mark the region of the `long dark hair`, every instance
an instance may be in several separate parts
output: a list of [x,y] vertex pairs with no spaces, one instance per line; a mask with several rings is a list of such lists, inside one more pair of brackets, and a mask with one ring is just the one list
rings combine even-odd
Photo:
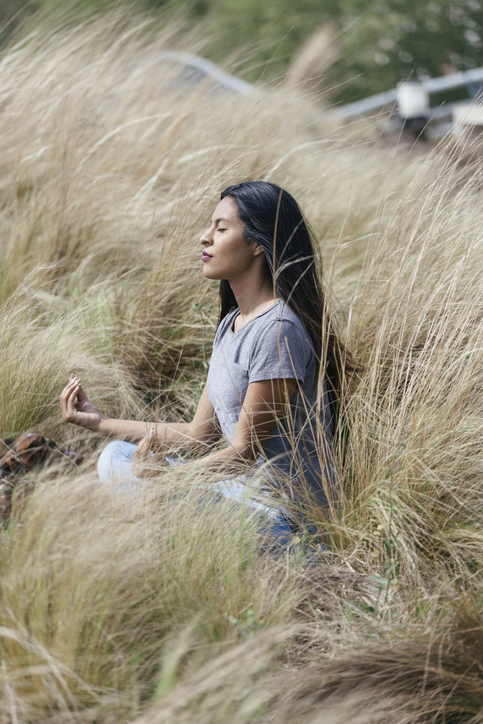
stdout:
[[[305,327],[311,339],[319,370],[322,363],[331,403],[331,411],[334,422],[338,421],[341,396],[347,373],[352,373],[354,365],[344,346],[338,337],[327,314],[326,304],[315,256],[312,231],[296,201],[288,192],[271,183],[260,181],[250,181],[227,187],[221,194],[221,198],[230,197],[236,203],[239,217],[245,227],[244,233],[247,243],[257,243],[263,247],[276,292],[297,315]],[[219,323],[238,304],[228,281],[223,279],[220,283],[221,309]]]

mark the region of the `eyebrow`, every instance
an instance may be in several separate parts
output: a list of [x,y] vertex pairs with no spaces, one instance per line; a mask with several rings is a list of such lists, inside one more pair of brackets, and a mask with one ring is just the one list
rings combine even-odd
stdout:
[[229,220],[222,217],[219,218],[214,221],[215,226],[216,224],[217,226],[219,222],[223,221],[227,223],[232,223]]

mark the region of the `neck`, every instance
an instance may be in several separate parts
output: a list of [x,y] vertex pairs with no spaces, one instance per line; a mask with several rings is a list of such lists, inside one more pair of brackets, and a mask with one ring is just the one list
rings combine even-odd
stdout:
[[271,279],[267,279],[265,275],[261,276],[252,274],[249,278],[230,280],[230,284],[240,311],[240,317],[245,320],[254,316],[263,311],[280,298],[273,288],[273,283]]

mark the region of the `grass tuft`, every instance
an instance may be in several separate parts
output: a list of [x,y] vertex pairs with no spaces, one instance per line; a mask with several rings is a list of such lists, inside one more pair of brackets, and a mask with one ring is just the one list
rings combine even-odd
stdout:
[[[53,467],[38,471],[34,495],[20,501],[0,532],[0,722],[191,722],[213,724],[277,721],[288,724],[362,722],[478,722],[482,706],[481,633],[483,382],[481,166],[477,141],[447,139],[430,151],[378,144],[371,124],[341,127],[306,94],[268,86],[243,99],[214,91],[208,80],[193,86],[161,52],[202,48],[203,38],[175,23],[152,32],[148,19],[114,11],[82,24],[64,22],[13,40],[0,57],[0,438],[35,430],[87,455],[87,465],[69,475]],[[310,515],[333,548],[330,557],[273,555],[254,517],[219,504],[204,506],[206,477],[163,469],[138,493],[114,494],[112,487],[99,485],[94,466],[99,439],[61,423],[57,398],[71,371],[79,375],[88,394],[106,414],[143,419],[189,420],[201,391],[217,316],[216,289],[201,276],[199,237],[224,186],[253,178],[270,180],[286,187],[299,199],[319,238],[330,310],[361,368],[347,398],[348,437],[336,441],[341,495],[329,518],[313,506]]]

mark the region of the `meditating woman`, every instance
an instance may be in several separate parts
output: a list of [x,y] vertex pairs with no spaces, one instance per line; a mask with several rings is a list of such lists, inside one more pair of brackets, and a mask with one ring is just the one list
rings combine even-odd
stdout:
[[[151,460],[152,450],[205,451],[201,457],[187,465],[199,465],[212,474],[213,482],[239,472],[240,462],[263,466],[267,478],[280,490],[282,498],[315,503],[327,507],[337,498],[337,483],[333,468],[332,434],[338,398],[347,363],[345,351],[328,321],[310,230],[299,207],[291,195],[272,183],[247,182],[225,188],[208,227],[200,239],[204,277],[220,281],[221,311],[206,382],[193,419],[188,423],[153,423],[106,418],[88,399],[74,374],[61,394],[62,419],[117,440],[108,444],[100,456],[98,468],[101,481],[120,477],[141,485],[142,461]],[[243,482],[229,479],[209,487],[228,497],[243,498]],[[284,534],[288,523],[279,510],[261,507]],[[212,446],[223,439],[225,446],[212,452]],[[173,464],[176,459],[168,454],[165,459]]]

